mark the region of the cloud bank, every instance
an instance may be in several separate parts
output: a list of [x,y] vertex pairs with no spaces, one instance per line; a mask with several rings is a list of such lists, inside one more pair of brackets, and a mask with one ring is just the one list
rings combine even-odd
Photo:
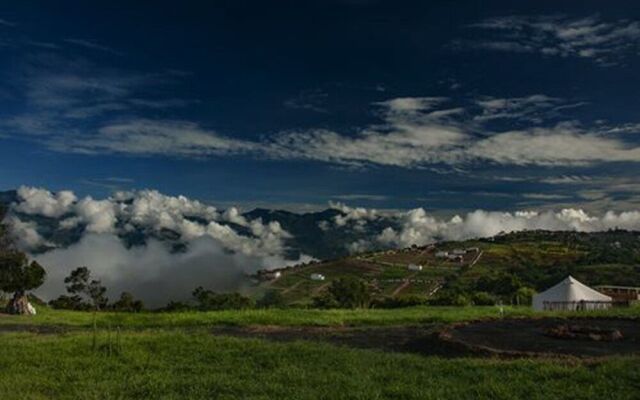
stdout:
[[[300,249],[327,245],[317,241],[339,237],[344,251],[357,252],[373,249],[403,247],[426,244],[441,240],[459,240],[492,236],[505,232],[540,229],[546,230],[597,231],[617,228],[640,231],[640,211],[608,212],[598,215],[588,213],[581,209],[567,208],[556,211],[525,210],[513,212],[502,212],[478,210],[448,218],[437,217],[420,208],[404,211],[379,210],[348,206],[342,203],[329,203],[335,211],[329,220],[324,212],[314,226],[320,233],[309,242],[297,242],[295,236],[283,228],[278,220],[251,219],[234,207],[222,210],[183,196],[168,196],[153,190],[115,193],[107,199],[79,198],[69,190],[53,193],[43,188],[21,187],[6,219],[19,246],[47,267],[49,279],[37,293],[46,298],[52,298],[64,292],[63,278],[74,268],[87,265],[107,286],[111,297],[117,297],[121,291],[131,291],[152,306],[161,306],[171,299],[187,299],[194,288],[201,285],[220,291],[243,290],[246,281],[244,275],[262,268],[270,268],[310,261],[313,257],[301,253]],[[301,235],[309,238],[309,231],[301,231]]]
[[6,221],[17,244],[47,266],[49,278],[38,293],[48,298],[64,292],[63,279],[74,268],[86,265],[109,287],[111,297],[117,296],[122,289],[131,291],[152,305],[159,306],[171,298],[180,299],[188,298],[191,290],[197,286],[204,285],[217,290],[240,290],[244,273],[251,273],[262,268],[269,268],[310,261],[312,257],[302,254],[294,258],[288,255],[285,240],[292,236],[275,221],[263,223],[261,219],[248,220],[233,207],[221,212],[214,207],[180,196],[167,196],[152,190],[133,192],[117,192],[110,198],[99,200],[88,197],[80,199],[70,191],[54,193],[42,188],[22,187],[17,190],[18,201],[12,204]]

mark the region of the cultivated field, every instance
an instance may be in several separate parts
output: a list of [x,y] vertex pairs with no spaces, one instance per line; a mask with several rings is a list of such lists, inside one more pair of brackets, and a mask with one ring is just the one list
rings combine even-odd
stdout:
[[[392,345],[394,341],[425,331],[425,335],[452,322],[502,318],[498,307],[419,307],[390,310],[257,310],[208,312],[127,314],[98,313],[96,317],[91,313],[47,310],[41,306],[40,314],[34,317],[0,316],[0,399],[49,398],[118,398],[323,399],[398,399],[488,399],[637,398],[640,377],[639,356],[630,355],[601,358],[527,358],[507,359],[443,353],[439,355],[419,354]],[[581,315],[591,317],[640,317],[640,309],[630,308]],[[530,318],[530,309],[506,307],[503,318]],[[576,314],[542,314],[566,319]],[[269,332],[289,332],[271,339]]]

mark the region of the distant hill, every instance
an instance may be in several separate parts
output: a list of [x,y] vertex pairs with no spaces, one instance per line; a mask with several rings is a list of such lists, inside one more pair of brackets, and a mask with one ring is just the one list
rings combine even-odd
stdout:
[[[614,285],[640,286],[640,233],[620,230],[588,233],[570,232],[529,231],[500,235],[492,238],[454,242],[443,242],[428,246],[364,253],[323,262],[291,267],[255,276],[259,281],[255,291],[278,290],[288,303],[308,304],[334,280],[346,276],[350,276],[367,281],[378,299],[400,298],[411,296],[434,300],[440,299],[452,301],[461,296],[469,301],[479,293],[488,294],[497,301],[512,302],[518,289],[524,287],[539,291],[551,286],[570,274],[589,285],[609,284]],[[322,274],[325,280],[312,280],[312,274]],[[420,271],[408,269],[411,264],[422,266]],[[274,280],[275,272],[280,272],[280,276]]]

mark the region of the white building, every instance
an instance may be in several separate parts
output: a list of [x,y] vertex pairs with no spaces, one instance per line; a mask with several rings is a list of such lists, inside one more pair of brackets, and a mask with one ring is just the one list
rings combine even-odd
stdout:
[[435,253],[435,256],[439,258],[444,258],[448,257],[449,253],[446,251],[439,251]]
[[466,250],[462,249],[454,249],[452,252],[453,255],[462,255],[466,254]]
[[413,271],[422,271],[423,267],[422,265],[410,264],[408,266],[408,270]]
[[561,282],[541,293],[534,295],[532,303],[533,309],[537,311],[560,310],[584,310],[607,309],[611,307],[612,302],[612,298],[601,293],[583,284],[570,276]]
[[314,281],[323,281],[325,280],[325,276],[322,274],[317,273],[313,273],[310,275],[310,279]]

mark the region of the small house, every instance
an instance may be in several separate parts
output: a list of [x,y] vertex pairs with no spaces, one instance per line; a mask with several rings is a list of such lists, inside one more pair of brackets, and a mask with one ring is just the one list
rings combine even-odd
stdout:
[[408,266],[408,270],[413,271],[422,271],[423,267],[422,265],[413,264],[409,264]]
[[435,254],[436,257],[439,258],[444,258],[448,257],[449,253],[446,251],[437,251]]
[[462,249],[454,249],[452,252],[453,255],[464,255],[466,254],[466,250]]
[[325,280],[325,276],[322,274],[317,273],[313,273],[310,275],[310,279],[314,281],[323,281]]
[[595,286],[595,289],[604,294],[611,297],[614,302],[623,303],[627,303],[627,304],[635,302],[640,301],[640,287],[619,286],[609,285],[602,285],[598,286]]

